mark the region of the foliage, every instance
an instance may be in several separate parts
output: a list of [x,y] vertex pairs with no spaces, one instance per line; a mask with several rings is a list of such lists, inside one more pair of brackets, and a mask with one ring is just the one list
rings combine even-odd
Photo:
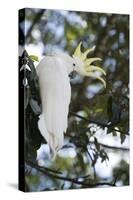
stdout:
[[[94,55],[103,59],[102,67],[106,70],[107,74],[106,81],[107,87],[104,91],[102,86],[98,81],[85,78],[77,77],[71,81],[72,91],[72,96],[70,108],[68,129],[65,136],[66,140],[66,144],[61,151],[68,151],[72,149],[76,152],[76,157],[64,157],[59,154],[54,162],[50,162],[45,155],[42,160],[44,161],[43,167],[39,166],[36,161],[37,155],[37,151],[41,145],[46,143],[40,134],[37,125],[38,118],[41,111],[41,103],[39,93],[38,80],[35,69],[34,62],[38,60],[38,55],[29,56],[25,50],[20,58],[20,64],[25,73],[25,78],[27,81],[25,85],[25,107],[26,119],[25,144],[26,182],[28,186],[26,191],[37,191],[74,188],[91,187],[96,187],[101,185],[105,185],[111,186],[119,184],[124,185],[128,185],[129,175],[129,171],[127,159],[123,160],[123,155],[129,150],[125,148],[124,144],[129,138],[129,26],[129,16],[124,15],[97,13],[74,12],[33,9],[26,9],[26,25],[30,24],[29,30],[26,28],[26,48],[32,44],[37,46],[42,45],[42,54],[50,53],[52,48],[55,51],[61,50],[72,54],[79,41],[83,41],[83,48],[96,46]],[[111,177],[102,178],[97,172],[96,167],[98,162],[109,164],[111,161],[109,155],[110,150],[120,158],[119,166],[114,166]],[[111,146],[103,142],[105,137],[111,138],[119,142],[120,147]],[[25,66],[29,66],[30,70]],[[104,135],[103,140],[100,139]],[[128,158],[128,153],[125,157]]]

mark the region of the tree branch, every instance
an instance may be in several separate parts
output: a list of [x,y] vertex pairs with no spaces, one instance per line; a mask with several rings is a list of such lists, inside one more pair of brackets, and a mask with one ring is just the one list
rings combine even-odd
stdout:
[[[40,166],[37,166],[41,169],[41,167],[43,171],[44,170],[48,171],[52,173],[62,174],[63,173],[57,170],[54,170],[47,167],[42,166],[44,167]],[[35,165],[35,163],[33,161],[29,160],[26,161],[27,164],[33,166],[31,165]]]
[[103,182],[91,183],[87,183],[83,181],[79,181],[77,180],[81,177],[76,178],[72,178],[74,179],[67,177],[65,177],[60,175],[60,176],[54,173],[55,172],[51,172],[47,170],[45,170],[47,169],[39,166],[35,163],[31,161],[28,161],[28,165],[29,165],[42,173],[53,178],[61,180],[66,181],[80,185],[85,186],[83,187],[88,187],[92,188],[94,187],[106,185],[107,186],[115,186],[115,184],[107,182]]
[[104,128],[106,127],[111,129],[113,131],[120,132],[120,133],[125,135],[129,135],[129,133],[126,133],[124,132],[111,127],[111,125],[109,124],[107,124],[100,122],[85,118],[86,117],[82,117],[82,116],[75,113],[71,111],[69,113],[72,115],[81,119],[89,122],[92,123],[96,124]]
[[[129,151],[129,148],[122,147],[112,146],[107,145],[102,143],[99,143],[99,145],[105,148],[111,149],[114,150],[127,151]],[[92,143],[94,142],[89,142]]]
[[[99,145],[105,148],[115,150],[124,151],[128,151],[131,149],[123,147],[112,146],[101,143],[98,142]],[[62,149],[67,148],[73,148],[73,146],[71,145],[64,145],[62,148]],[[90,144],[94,144],[94,142],[89,141]],[[69,137],[71,136],[69,135],[68,135]]]

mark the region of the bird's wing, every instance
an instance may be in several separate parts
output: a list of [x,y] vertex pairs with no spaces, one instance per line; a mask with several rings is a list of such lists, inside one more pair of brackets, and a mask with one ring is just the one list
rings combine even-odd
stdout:
[[47,133],[42,133],[42,130],[40,130],[42,134],[47,141],[50,146],[53,150],[57,150],[61,148],[63,146],[64,134],[67,128],[67,122],[68,112],[70,100],[71,93],[70,86],[69,78],[66,72],[60,62],[60,61],[53,57],[46,57],[42,61],[37,68],[37,72],[39,77],[39,81],[41,97],[42,105],[42,113],[44,117],[46,128],[49,134],[49,138]]

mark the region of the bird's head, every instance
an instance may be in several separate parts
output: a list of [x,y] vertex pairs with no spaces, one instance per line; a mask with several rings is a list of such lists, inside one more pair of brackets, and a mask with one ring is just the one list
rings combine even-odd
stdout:
[[84,53],[81,52],[81,48],[82,42],[80,42],[75,51],[73,55],[73,59],[74,63],[73,61],[74,71],[75,71],[81,75],[90,77],[94,79],[98,79],[99,80],[103,83],[104,87],[106,87],[106,83],[104,79],[100,76],[102,75],[106,75],[106,73],[103,69],[98,66],[93,65],[94,62],[97,61],[101,61],[102,59],[97,57],[89,58],[87,58],[87,56],[90,52],[94,51],[94,47],[92,48],[87,49]]

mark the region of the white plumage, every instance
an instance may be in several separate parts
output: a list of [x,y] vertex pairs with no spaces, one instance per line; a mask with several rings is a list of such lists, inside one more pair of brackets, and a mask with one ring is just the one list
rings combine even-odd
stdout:
[[[42,107],[42,114],[40,115],[40,119],[38,123],[39,129],[41,133],[46,140],[50,147],[53,151],[54,155],[63,145],[64,137],[64,132],[66,132],[67,126],[67,119],[70,100],[71,96],[71,92],[69,76],[69,66],[67,70],[63,55],[59,56],[55,55],[57,56],[46,56],[40,63],[37,68],[37,72],[39,79],[39,84],[41,89],[40,91],[41,95]],[[65,65],[66,67],[63,66]]]
[[72,71],[77,71],[80,75],[87,76],[99,79],[105,85],[106,83],[102,78],[95,74],[96,70],[105,75],[105,70],[90,64],[95,61],[102,60],[98,58],[87,58],[87,55],[89,52],[94,50],[94,48],[89,49],[83,53],[80,50],[81,42],[76,49],[72,57],[65,54],[61,54],[49,56],[45,56],[41,61],[37,67],[37,73],[39,78],[40,94],[41,94],[42,110],[38,124],[39,129],[42,135],[45,139],[53,152],[55,158],[55,156],[57,151],[63,146],[64,140],[64,134],[67,129],[68,114],[70,101],[71,97],[71,91],[69,75]]

